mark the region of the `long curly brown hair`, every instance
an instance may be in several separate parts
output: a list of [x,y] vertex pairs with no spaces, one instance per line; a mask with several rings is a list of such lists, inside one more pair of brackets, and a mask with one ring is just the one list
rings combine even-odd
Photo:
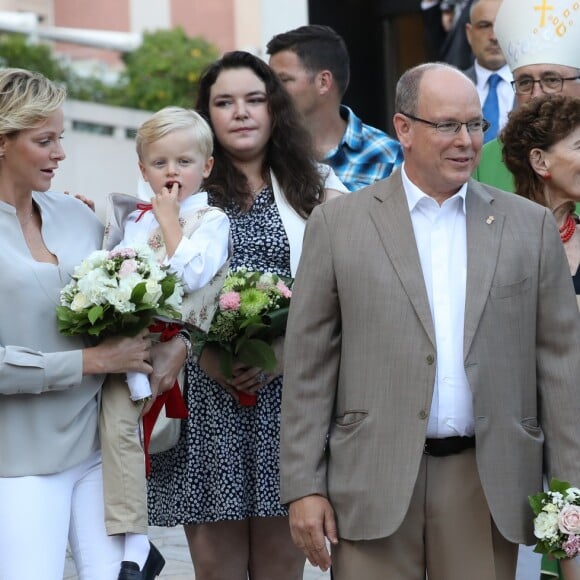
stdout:
[[580,97],[574,97],[558,95],[543,95],[528,102],[510,113],[508,122],[498,138],[503,142],[503,158],[506,165],[514,177],[517,194],[532,200],[544,206],[550,207],[546,195],[544,179],[537,174],[531,165],[529,155],[533,148],[547,150],[559,141],[571,134],[580,124]]
[[[209,110],[211,88],[223,70],[246,68],[253,72],[265,85],[269,109],[272,121],[272,128],[261,176],[269,183],[269,169],[273,171],[288,202],[302,217],[308,217],[314,208],[324,196],[323,180],[317,168],[311,139],[294,107],[290,97],[270,67],[257,57],[244,51],[233,51],[226,54],[207,68],[200,81],[196,109],[212,126]],[[214,166],[210,176],[204,181],[204,187],[215,195],[217,203],[223,207],[235,204],[243,208],[251,197],[246,177],[236,167],[215,136],[214,132]]]

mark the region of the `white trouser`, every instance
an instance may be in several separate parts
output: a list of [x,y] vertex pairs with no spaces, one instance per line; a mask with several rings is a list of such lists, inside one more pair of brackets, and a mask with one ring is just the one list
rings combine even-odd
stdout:
[[107,536],[104,521],[101,457],[99,451],[80,464],[60,473],[50,475],[0,478],[0,580],[63,580],[66,549],[68,540],[80,580],[117,580],[123,552],[123,537]]

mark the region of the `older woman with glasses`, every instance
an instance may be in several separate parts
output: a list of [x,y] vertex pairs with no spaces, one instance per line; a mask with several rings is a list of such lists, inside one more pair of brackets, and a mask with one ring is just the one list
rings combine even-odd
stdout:
[[[551,0],[544,9],[538,9],[537,2],[523,2],[519,0],[503,0],[497,14],[494,29],[499,43],[514,78],[512,84],[516,99],[516,110],[532,99],[544,95],[549,98],[559,95],[580,97],[580,36],[575,29],[567,24],[566,11],[571,9],[572,2],[568,0]],[[484,145],[480,163],[473,176],[480,182],[513,192],[515,188],[513,177],[502,161],[502,150],[501,143],[497,138]],[[554,30],[558,23],[563,25],[558,31]]]
[[[576,203],[580,201],[580,98],[546,94],[532,100],[511,114],[508,122],[500,136],[505,164],[514,176],[516,193],[551,209],[558,224],[578,300],[580,307],[580,236],[577,229],[579,218],[575,213]],[[558,577],[573,580],[580,580],[580,568],[573,561],[562,561],[561,572],[556,561],[543,558],[542,571],[554,578],[559,573]],[[529,80],[528,91],[536,88],[535,82],[546,87],[552,82],[552,88],[556,88],[556,77],[545,76],[540,82]],[[559,78],[558,83],[565,81]]]

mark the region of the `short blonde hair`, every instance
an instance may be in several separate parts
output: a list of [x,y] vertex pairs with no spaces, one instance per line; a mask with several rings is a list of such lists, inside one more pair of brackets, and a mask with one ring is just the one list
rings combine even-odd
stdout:
[[66,98],[66,88],[53,82],[37,72],[14,68],[0,69],[0,135],[10,135],[20,131],[35,128],[42,124],[48,117],[61,108]]
[[136,148],[139,159],[142,160],[146,146],[164,137],[168,134],[177,130],[190,129],[196,140],[198,150],[206,160],[213,154],[213,135],[210,126],[198,113],[192,110],[174,106],[162,108],[139,127],[136,137]]

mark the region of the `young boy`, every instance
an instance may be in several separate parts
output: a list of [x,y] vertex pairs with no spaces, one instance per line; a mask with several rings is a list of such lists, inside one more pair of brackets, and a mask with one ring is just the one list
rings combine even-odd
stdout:
[[[183,340],[189,356],[191,347],[187,326],[207,331],[211,322],[226,271],[230,249],[228,217],[220,210],[207,205],[207,193],[200,190],[203,179],[210,175],[213,163],[213,141],[211,129],[196,112],[176,107],[167,107],[157,112],[138,129],[136,146],[141,174],[155,194],[150,204],[144,204],[132,196],[113,193],[110,197],[104,245],[106,249],[146,244],[153,249],[160,262],[168,266],[182,281],[185,291],[182,308],[184,329],[176,335],[175,340]],[[103,461],[106,529],[110,535],[124,534],[125,547],[119,580],[155,578],[164,565],[163,557],[147,538],[147,516],[145,458],[138,433],[140,416],[151,392],[147,376],[129,377],[131,395],[127,389],[127,384],[111,375],[103,387],[100,424]]]

